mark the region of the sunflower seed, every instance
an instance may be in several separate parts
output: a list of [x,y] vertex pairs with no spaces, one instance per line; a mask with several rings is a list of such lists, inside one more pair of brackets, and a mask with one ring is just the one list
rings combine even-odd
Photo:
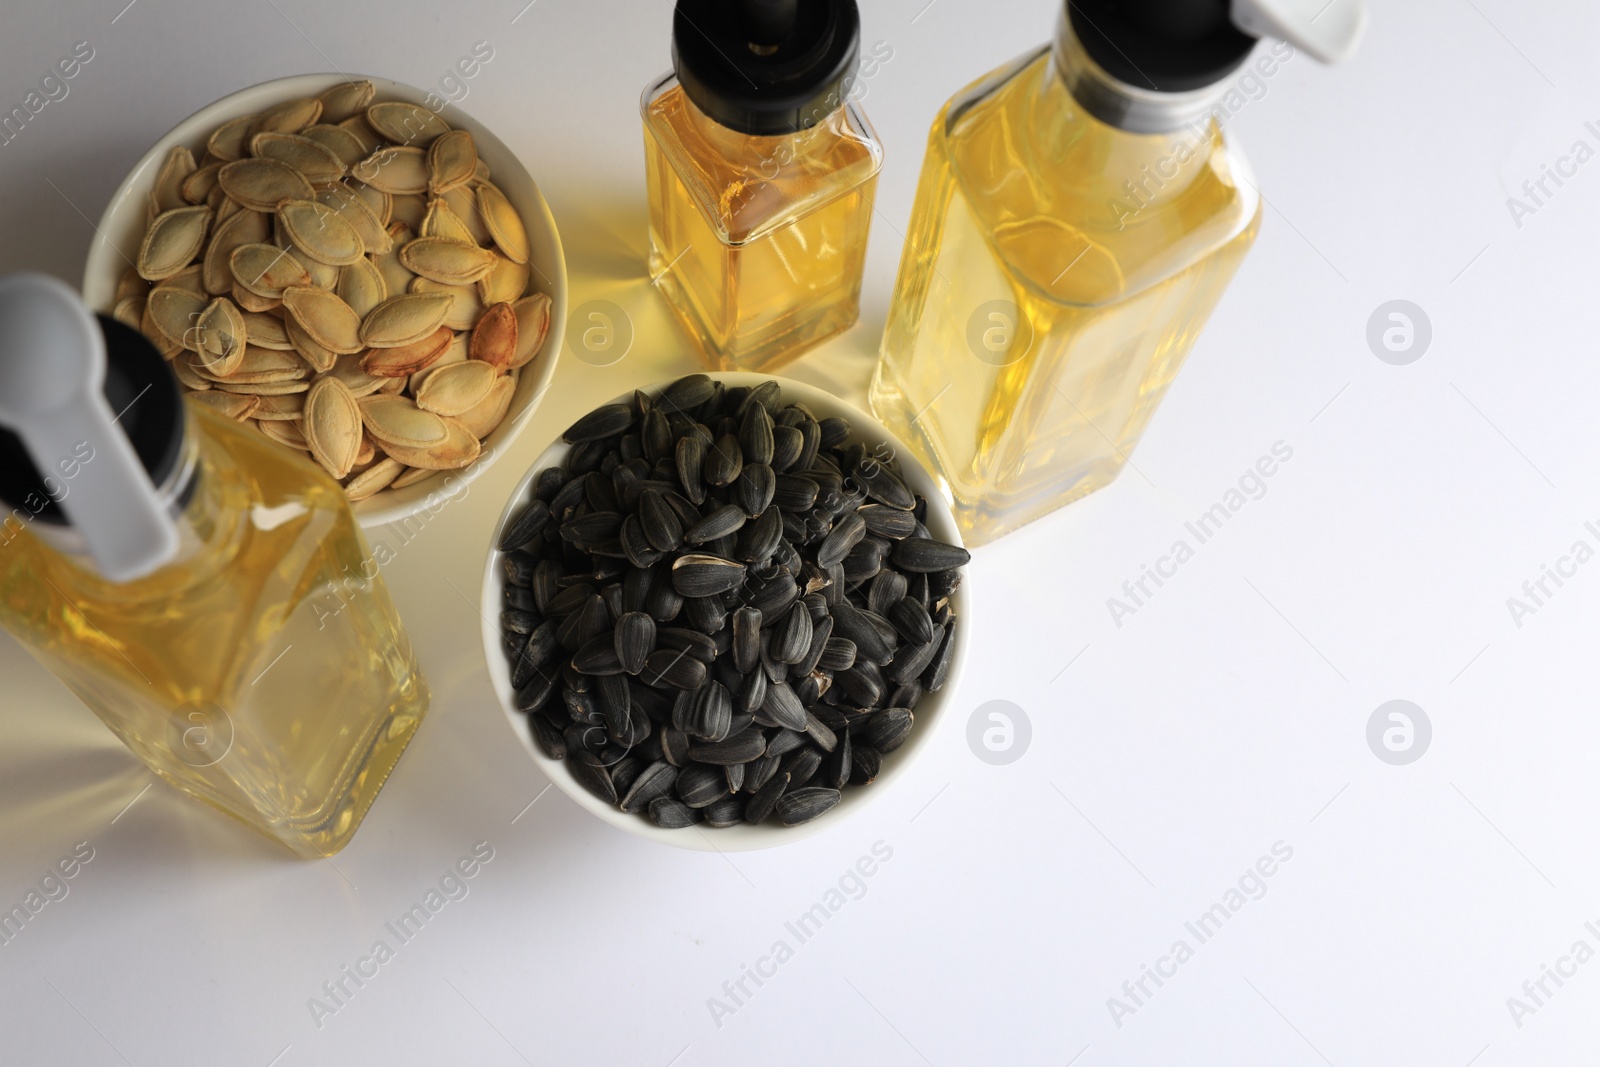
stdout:
[[675,789],[682,802],[691,808],[703,808],[727,796],[725,772],[719,767],[701,763],[695,763],[683,768],[675,784]]
[[762,755],[767,743],[759,730],[750,728],[717,742],[690,741],[688,752],[690,760],[721,766],[746,763]]
[[891,558],[895,565],[906,571],[926,573],[949,571],[966,565],[970,560],[970,554],[966,549],[928,538],[914,536],[905,538],[896,544],[891,554]]
[[810,648],[813,635],[813,623],[808,610],[790,610],[773,626],[770,653],[775,661],[788,664],[797,664],[803,660]]
[[721,538],[737,531],[745,524],[746,516],[742,509],[729,503],[717,508],[683,532],[682,539],[690,544],[701,544]]
[[681,556],[673,562],[671,573],[673,587],[683,596],[710,596],[736,588],[744,581],[746,570],[745,565],[712,555],[692,553]]
[[618,619],[614,632],[615,650],[619,663],[628,674],[638,674],[644,670],[648,656],[654,649],[656,638],[656,622],[647,613],[640,611],[624,612]]
[[694,433],[679,438],[675,451],[676,469],[685,495],[697,506],[706,499],[706,490],[701,474],[705,462],[709,442],[702,434]]
[[633,426],[634,414],[632,408],[625,404],[614,404],[595,409],[570,426],[562,438],[569,443],[599,440],[625,432]]
[[788,827],[807,822],[827,812],[839,803],[842,795],[838,789],[822,787],[807,787],[787,793],[777,800],[776,808],[780,821]]
[[706,682],[707,670],[704,663],[683,649],[659,648],[648,656],[639,677],[647,684],[654,686],[666,686],[679,689],[697,689]]
[[737,438],[731,434],[722,434],[706,453],[702,473],[704,481],[720,489],[731,485],[738,476],[743,466],[743,458]]

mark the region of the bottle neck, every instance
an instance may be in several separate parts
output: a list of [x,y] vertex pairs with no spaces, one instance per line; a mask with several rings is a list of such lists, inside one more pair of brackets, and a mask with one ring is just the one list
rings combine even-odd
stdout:
[[[163,566],[182,562],[196,553],[210,536],[214,523],[214,500],[205,483],[201,438],[189,415],[185,416],[189,420],[179,460],[163,483],[157,487],[157,495],[179,529],[180,541],[177,554]],[[46,522],[33,522],[28,529],[41,543],[92,573],[95,569],[83,534],[73,526]]]
[[1106,72],[1087,52],[1071,25],[1071,19],[1064,4],[1052,52],[1054,68],[1069,93],[1085,111],[1103,123],[1137,134],[1160,134],[1202,124],[1214,106],[1226,92],[1229,81],[1225,79],[1199,89],[1178,92],[1162,91],[1130,85]]

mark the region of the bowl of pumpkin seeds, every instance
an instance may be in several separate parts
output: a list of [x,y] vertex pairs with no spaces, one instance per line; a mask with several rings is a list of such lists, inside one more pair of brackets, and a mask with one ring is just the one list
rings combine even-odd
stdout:
[[142,331],[167,357],[191,402],[240,421],[323,467],[343,487],[364,527],[404,521],[464,491],[527,424],[552,376],[566,312],[566,269],[558,234],[544,198],[510,147],[465,113],[430,93],[384,78],[330,74],[288,77],[236,92],[185,119],[153,145],[122,183],[104,212],[86,265],[83,289],[88,305]]
[[968,594],[961,581],[969,557],[936,481],[880,423],[842,400],[800,382],[747,373],[696,374],[620,397],[577,419],[522,477],[494,530],[482,590],[483,637],[492,684],[510,724],[539,768],[583,807],[622,829],[684,848],[727,851],[774,847],[835,823],[889,789],[928,743],[955,688],[966,648]]

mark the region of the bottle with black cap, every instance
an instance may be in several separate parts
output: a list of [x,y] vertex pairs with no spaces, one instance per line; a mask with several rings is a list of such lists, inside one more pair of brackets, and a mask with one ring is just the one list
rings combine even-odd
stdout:
[[0,623],[162,778],[311,858],[332,854],[349,841],[427,709],[429,697],[404,630],[341,490],[319,467],[201,404],[186,405],[160,353],[135,330],[87,310],[70,287],[40,274],[0,277]]
[[1223,128],[1239,109],[1266,92],[1267,81],[1302,52],[1328,63],[1352,52],[1366,22],[1362,0],[1066,0],[1055,41],[976,81],[947,103],[934,122],[871,395],[872,407],[947,483],[968,543],[982,544],[1106,484],[1118,474],[1257,232],[1263,204],[1247,161]]
[[673,25],[673,70],[647,87],[642,98],[650,214],[650,272],[690,338],[713,369],[767,369],[853,324],[858,317],[860,284],[882,146],[853,97],[860,63],[859,17],[854,0],[677,0]]

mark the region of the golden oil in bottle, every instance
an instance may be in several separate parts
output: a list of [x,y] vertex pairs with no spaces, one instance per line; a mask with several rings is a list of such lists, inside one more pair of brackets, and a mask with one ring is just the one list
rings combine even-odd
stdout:
[[181,545],[176,559],[143,578],[117,584],[100,577],[85,561],[51,547],[63,534],[12,516],[0,532],[0,622],[107,724],[130,749],[164,779],[309,857],[332,855],[348,843],[418,726],[430,699],[404,630],[341,489],[308,461],[200,405],[190,407],[184,468],[174,477],[193,486],[186,504],[175,508]]
[[758,370],[772,367],[852,325],[858,319],[860,286],[882,148],[864,115],[849,96],[857,61],[858,18],[853,0],[823,0],[784,13],[782,3],[717,4],[679,0],[674,31],[675,70],[646,88],[642,101],[650,225],[649,272],[704,361],[712,368]]
[[[1076,7],[1064,16],[1055,49],[1042,49],[986,76],[949,101],[933,123],[871,395],[873,410],[943,479],[968,542],[981,545],[1110,482],[1119,473],[1256,235],[1263,204],[1245,158],[1223,136],[1213,112],[1221,80],[1244,62],[1256,40],[1225,23],[1202,28],[1216,46],[1200,58],[1221,64],[1214,70],[1179,69],[1197,56],[1122,22],[1117,42],[1078,40]],[[1107,73],[1132,53],[1159,83],[1141,90],[1117,79],[1139,77],[1133,68]]]

